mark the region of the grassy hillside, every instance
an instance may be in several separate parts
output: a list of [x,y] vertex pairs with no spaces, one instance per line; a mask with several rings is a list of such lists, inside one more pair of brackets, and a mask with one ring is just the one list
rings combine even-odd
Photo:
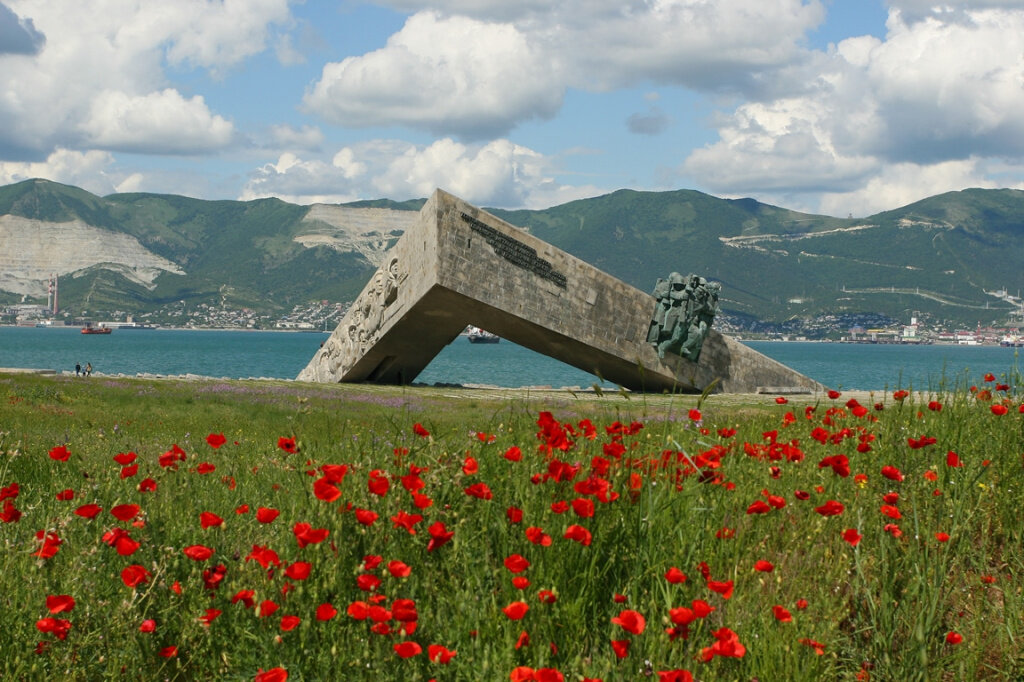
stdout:
[[[1024,191],[970,189],[929,198],[902,208],[857,220],[801,213],[747,199],[725,200],[691,190],[664,192],[619,191],[542,210],[493,210],[495,214],[640,289],[651,290],[656,279],[674,271],[698,273],[723,282],[722,308],[735,318],[780,322],[832,314],[881,313],[905,320],[915,310],[955,324],[986,324],[1004,319],[1013,307],[992,293],[1002,289],[1016,296],[1024,287]],[[373,268],[362,255],[319,246],[309,249],[295,241],[308,208],[272,199],[249,201],[204,201],[180,196],[136,193],[97,197],[79,189],[39,179],[0,188],[0,212],[49,221],[81,220],[96,227],[131,234],[153,252],[181,266],[187,276],[161,274],[153,291],[131,284],[120,275],[98,267],[75,273],[61,289],[64,306],[105,305],[113,309],[143,312],[169,301],[185,300],[276,313],[310,300],[349,300],[360,290]],[[418,210],[424,200],[397,202],[383,199],[351,203],[349,207]]]

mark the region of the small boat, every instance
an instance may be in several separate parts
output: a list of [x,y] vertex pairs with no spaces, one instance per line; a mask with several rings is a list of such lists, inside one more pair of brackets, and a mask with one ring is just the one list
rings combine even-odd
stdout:
[[481,329],[478,327],[470,327],[467,336],[470,343],[491,344],[499,342],[500,338],[496,335]]
[[106,327],[94,327],[88,324],[81,329],[81,334],[109,334],[112,332],[112,328]]

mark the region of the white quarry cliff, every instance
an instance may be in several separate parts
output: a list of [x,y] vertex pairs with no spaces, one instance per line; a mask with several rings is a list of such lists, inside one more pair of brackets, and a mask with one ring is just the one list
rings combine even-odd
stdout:
[[155,288],[154,280],[162,272],[184,275],[184,271],[175,263],[148,250],[134,236],[93,227],[79,220],[59,223],[35,220],[13,215],[1,215],[0,220],[0,290],[38,297],[46,296],[49,273],[64,275],[95,266],[103,267],[117,272],[131,281],[151,289]]

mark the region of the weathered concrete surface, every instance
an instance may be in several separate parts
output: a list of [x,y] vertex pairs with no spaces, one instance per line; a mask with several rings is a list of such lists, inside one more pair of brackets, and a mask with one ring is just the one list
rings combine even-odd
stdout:
[[713,330],[705,341],[697,364],[676,356],[660,359],[654,347],[645,342],[656,299],[527,233],[438,189],[392,250],[336,330],[299,375],[298,381],[410,383],[469,323],[632,390],[699,392],[717,380],[715,391],[753,393],[763,386],[820,391],[820,384]]

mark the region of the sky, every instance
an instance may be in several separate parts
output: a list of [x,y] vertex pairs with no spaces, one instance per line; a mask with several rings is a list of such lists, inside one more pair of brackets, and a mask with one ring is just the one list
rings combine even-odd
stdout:
[[150,192],[214,199],[278,198],[300,204],[428,197],[437,186],[481,207],[540,209],[625,188],[647,191],[694,189],[724,198],[748,197],[794,210],[860,218],[948,191],[971,187],[1024,189],[1024,0],[375,0],[0,0],[0,186],[39,176],[99,193]]

